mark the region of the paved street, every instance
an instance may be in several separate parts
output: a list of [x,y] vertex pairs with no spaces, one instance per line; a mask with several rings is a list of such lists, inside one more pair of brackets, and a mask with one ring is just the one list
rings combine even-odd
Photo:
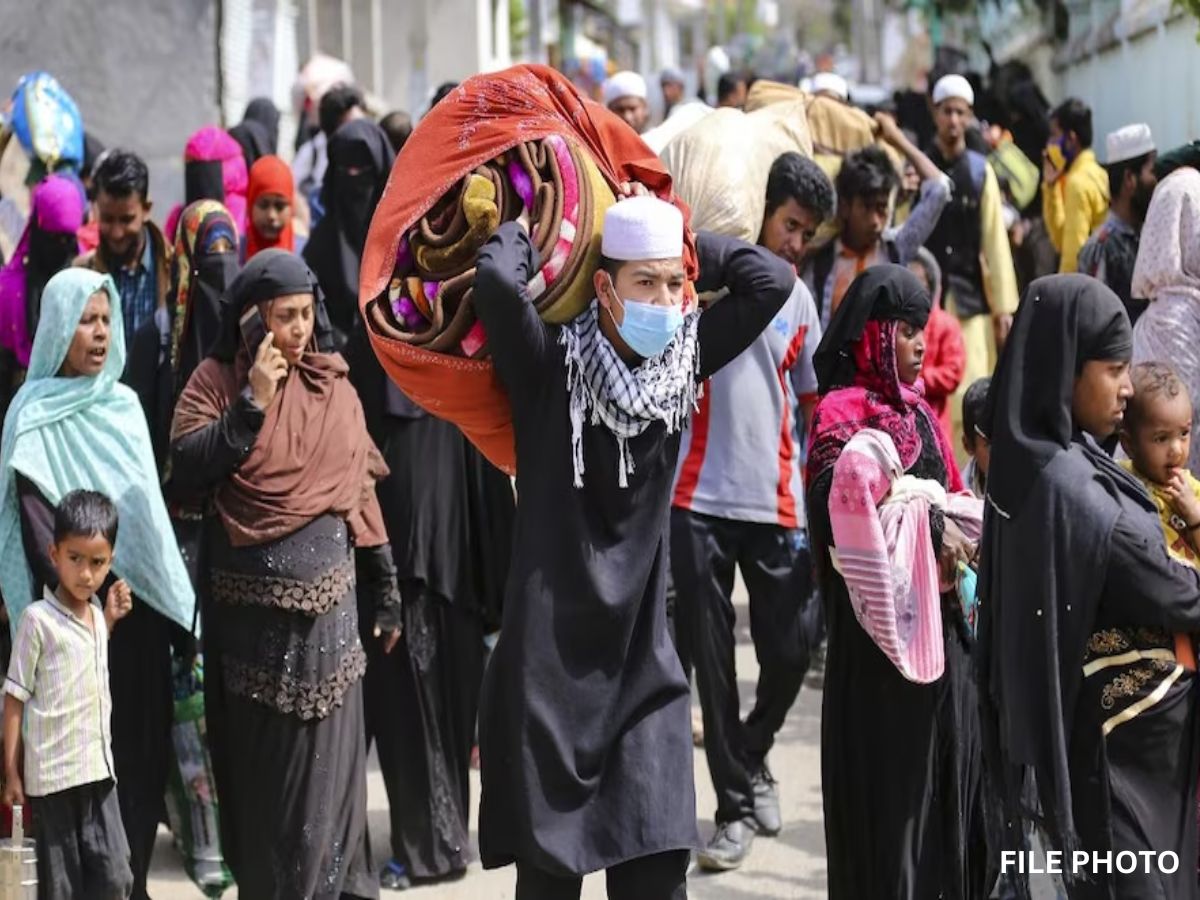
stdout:
[[[689,895],[700,900],[753,900],[766,897],[805,900],[825,897],[825,861],[820,789],[819,756],[820,694],[807,683],[786,723],[769,763],[780,782],[785,826],[778,838],[757,840],[748,863],[740,871],[714,876],[697,874],[689,882]],[[475,863],[464,880],[454,884],[414,889],[406,894],[417,900],[511,900],[514,895],[514,871],[510,868],[486,873]],[[150,893],[154,900],[199,900],[201,893],[189,883],[165,832],[161,832]],[[744,592],[739,585],[739,642],[737,658],[744,710],[752,699],[757,668],[748,630]],[[372,761],[369,783],[370,825],[377,853],[387,844],[387,801],[381,778]],[[703,837],[709,836],[715,800],[702,750],[695,755],[696,782]],[[584,900],[602,900],[605,896],[603,875],[585,880]],[[478,801],[478,778],[473,777],[473,800]],[[472,835],[475,839],[473,810]],[[235,890],[225,896],[236,897]]]

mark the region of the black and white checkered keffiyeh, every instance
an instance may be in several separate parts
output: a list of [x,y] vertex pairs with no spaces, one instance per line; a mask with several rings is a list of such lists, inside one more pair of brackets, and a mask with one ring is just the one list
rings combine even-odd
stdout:
[[563,327],[560,340],[565,349],[572,435],[574,487],[583,487],[583,429],[589,410],[592,424],[602,424],[615,435],[619,452],[618,480],[620,488],[628,487],[628,475],[634,467],[627,443],[629,439],[643,433],[655,420],[664,422],[669,433],[682,429],[701,394],[695,377],[699,369],[699,351],[697,343],[698,311],[689,314],[669,345],[658,357],[644,361],[635,368],[628,367],[599,328],[599,303],[594,300],[590,308],[573,322]]

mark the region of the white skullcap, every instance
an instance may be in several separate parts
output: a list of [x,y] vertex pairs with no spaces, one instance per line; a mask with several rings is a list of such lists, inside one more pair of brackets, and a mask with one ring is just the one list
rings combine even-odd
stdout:
[[1144,122],[1125,126],[1107,135],[1107,164],[1111,165],[1139,158],[1153,152],[1156,148],[1150,127]]
[[686,78],[682,70],[675,66],[667,66],[662,71],[660,77],[660,83],[671,83],[683,85],[686,84]]
[[974,107],[975,98],[973,89],[965,77],[955,74],[943,76],[936,84],[932,96],[934,106],[938,105],[948,99],[954,98],[963,99],[969,106]]
[[834,72],[820,72],[811,77],[810,90],[813,94],[827,93],[835,96],[844,102],[849,100],[849,87],[846,79]]
[[616,73],[604,82],[603,89],[603,98],[606,106],[622,98],[631,96],[645,100],[647,96],[647,87],[644,78],[636,72],[625,70]]
[[683,256],[683,238],[684,226],[682,213],[676,206],[655,197],[639,196],[617,202],[607,210],[604,220],[601,251],[602,255],[610,259],[622,261],[649,260],[677,258]]

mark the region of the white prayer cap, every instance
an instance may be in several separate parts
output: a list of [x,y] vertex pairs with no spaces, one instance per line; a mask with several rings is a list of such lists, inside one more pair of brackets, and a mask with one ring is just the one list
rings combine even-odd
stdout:
[[686,78],[682,70],[675,66],[667,66],[662,71],[660,75],[660,84],[672,83],[682,85],[686,85]]
[[684,225],[682,213],[675,205],[651,196],[638,196],[617,202],[607,210],[604,220],[601,251],[602,255],[612,260],[625,261],[667,259],[683,256],[683,239]]
[[831,94],[844,102],[849,100],[849,88],[847,80],[839,74],[832,72],[820,72],[812,76],[810,83],[811,93],[816,94],[826,93]]
[[631,96],[645,100],[647,96],[647,87],[644,78],[636,72],[625,70],[616,73],[605,81],[603,87],[603,98],[606,106],[620,99]]
[[1156,148],[1150,127],[1144,122],[1125,126],[1107,135],[1107,164],[1111,165],[1139,158],[1153,152]]
[[975,98],[973,89],[965,77],[955,74],[951,74],[943,77],[937,82],[933,90],[932,99],[935,106],[939,105],[947,99],[956,98],[964,100],[969,106],[974,107]]

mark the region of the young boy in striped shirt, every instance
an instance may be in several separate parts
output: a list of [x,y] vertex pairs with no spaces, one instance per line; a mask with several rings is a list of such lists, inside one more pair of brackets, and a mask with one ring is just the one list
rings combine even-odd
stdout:
[[109,632],[132,608],[130,587],[118,579],[108,591],[108,604],[102,611],[97,592],[109,575],[117,531],[117,511],[108,497],[90,490],[68,492],[56,509],[51,557],[58,574],[59,587],[25,609],[20,617],[4,692],[4,804],[22,804],[30,797],[37,845],[39,900],[86,897],[114,900],[130,897],[133,885],[129,848],[117,801],[110,729],[111,705],[107,657]]

